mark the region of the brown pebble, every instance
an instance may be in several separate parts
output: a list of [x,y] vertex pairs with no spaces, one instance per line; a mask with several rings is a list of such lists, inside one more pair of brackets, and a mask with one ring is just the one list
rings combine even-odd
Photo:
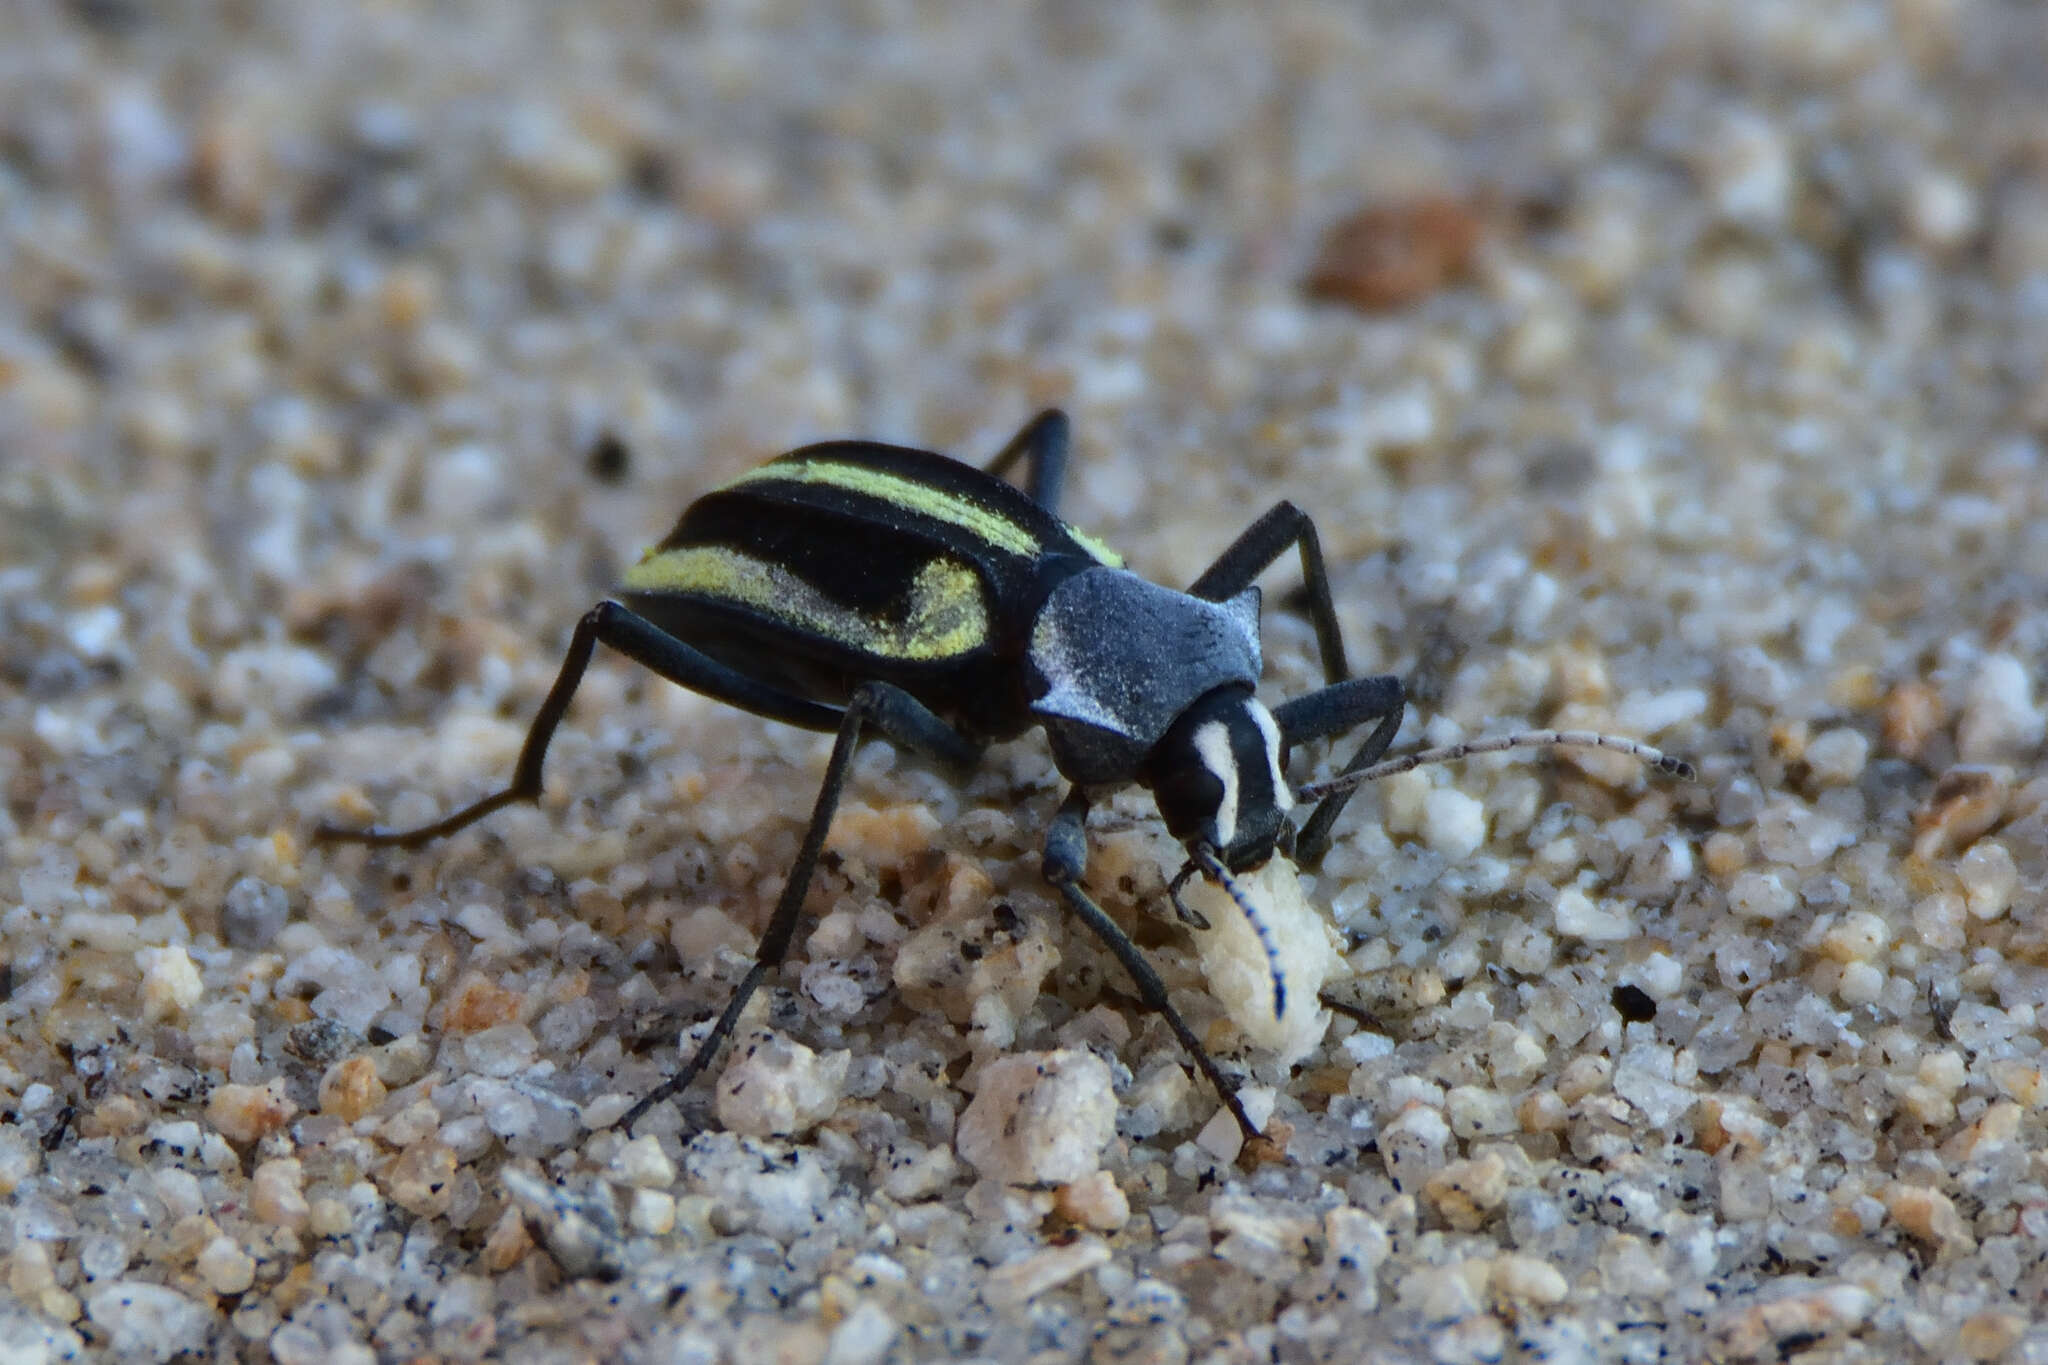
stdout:
[[1956,1333],[1956,1345],[1966,1358],[1978,1361],[1993,1361],[2005,1357],[2019,1342],[2029,1324],[2027,1318],[2017,1313],[1996,1309],[1987,1309],[1965,1320]]
[[428,1138],[411,1146],[386,1166],[382,1183],[390,1199],[411,1213],[424,1217],[437,1217],[446,1212],[451,1202],[457,1162],[452,1148]]
[[294,1159],[278,1159],[265,1162],[256,1169],[250,1183],[250,1210],[261,1221],[276,1227],[297,1228],[307,1223],[311,1210],[303,1188],[304,1174],[302,1164]]
[[1834,1282],[1803,1292],[1783,1293],[1757,1302],[1736,1304],[1711,1317],[1707,1325],[1714,1359],[1744,1359],[1789,1358],[1789,1352],[1780,1348],[1791,1342],[1809,1344],[1854,1330],[1863,1323],[1876,1303],[1873,1295],[1861,1286]]
[[1891,1187],[1883,1197],[1891,1219],[1916,1239],[1942,1250],[1953,1248],[1964,1251],[1974,1249],[1975,1241],[1951,1199],[1939,1191],[1922,1187],[1899,1184]]
[[1334,224],[1324,234],[1315,262],[1302,286],[1311,299],[1347,304],[1363,311],[1389,310],[1409,305],[1468,275],[1485,223],[1472,201],[1446,196],[1427,196],[1402,202],[1368,207]]
[[534,1245],[519,1212],[515,1207],[507,1207],[492,1227],[482,1248],[481,1259],[486,1269],[495,1273],[509,1270],[521,1262]]
[[1768,742],[1771,755],[1783,762],[1791,763],[1803,760],[1809,737],[1809,727],[1804,720],[1781,721],[1771,726],[1768,735]]
[[1707,872],[1717,880],[1725,882],[1748,865],[1749,858],[1747,845],[1742,837],[1726,831],[1716,831],[1705,840],[1702,851],[1702,859]]
[[447,1007],[443,1026],[451,1033],[462,1034],[474,1033],[518,1020],[525,1000],[521,993],[505,989],[479,976],[470,976],[463,981]]
[[1517,1105],[1516,1117],[1524,1132],[1532,1133],[1564,1131],[1568,1118],[1568,1109],[1561,1097],[1552,1089],[1538,1088],[1529,1092]]
[[186,1215],[171,1226],[168,1233],[167,1251],[175,1262],[189,1262],[222,1231],[213,1217],[202,1213]]
[[2011,793],[2009,777],[1997,770],[1975,765],[1958,765],[1941,774],[1924,804],[1914,812],[1914,855],[1921,860],[1932,860],[1959,853],[1997,824],[2003,816]]
[[1128,1200],[1112,1173],[1099,1169],[1080,1180],[1060,1186],[1054,1195],[1054,1216],[1071,1225],[1107,1232],[1116,1231],[1125,1225],[1131,1215]]
[[1468,1232],[1478,1229],[1505,1198],[1508,1186],[1505,1161],[1496,1153],[1488,1153],[1479,1157],[1452,1162],[1426,1180],[1424,1195],[1453,1229]]
[[1716,1155],[1732,1143],[1738,1151],[1759,1146],[1766,1139],[1767,1127],[1745,1103],[1709,1096],[1701,1100],[1696,1112],[1696,1133],[1694,1146],[1710,1155]]
[[438,279],[421,265],[403,265],[393,269],[383,282],[377,300],[385,325],[404,331],[417,327],[437,308],[439,301]]
[[146,1114],[141,1104],[133,1098],[125,1095],[113,1095],[101,1101],[80,1121],[79,1130],[83,1137],[116,1136],[137,1131],[145,1120]]
[[431,592],[431,576],[418,564],[406,563],[364,581],[323,582],[296,587],[286,596],[282,612],[288,629],[296,635],[324,634],[336,639],[336,651],[358,657],[366,655],[421,610],[421,603]]
[[237,228],[252,229],[258,226],[269,203],[268,189],[276,182],[270,170],[269,132],[256,121],[224,110],[203,120],[193,147],[193,181],[199,202],[220,221]]
[[1351,1067],[1330,1066],[1310,1069],[1302,1074],[1303,1087],[1307,1094],[1331,1097],[1347,1094],[1353,1072]]
[[297,1113],[297,1106],[286,1097],[281,1082],[274,1081],[265,1085],[225,1084],[215,1089],[209,1097],[206,1112],[207,1122],[231,1142],[246,1145],[280,1131]]
[[1826,694],[1830,704],[1844,710],[1868,711],[1876,708],[1888,700],[1876,671],[1867,665],[1850,665],[1829,679]]
[[315,1293],[314,1266],[312,1260],[303,1260],[293,1266],[269,1295],[270,1306],[281,1315],[289,1315],[293,1309]]
[[1882,734],[1886,747],[1900,757],[1918,759],[1930,739],[1946,721],[1946,709],[1938,690],[1926,682],[1908,682],[1894,687],[1884,702]]
[[320,1084],[319,1099],[321,1112],[335,1115],[351,1123],[376,1110],[383,1102],[388,1092],[376,1069],[374,1061],[366,1055],[358,1055],[337,1063],[328,1069]]

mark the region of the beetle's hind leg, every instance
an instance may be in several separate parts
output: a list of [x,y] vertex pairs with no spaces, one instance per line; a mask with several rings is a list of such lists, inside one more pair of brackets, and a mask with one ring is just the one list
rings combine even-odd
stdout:
[[710,658],[618,603],[605,600],[592,609],[578,623],[556,679],[530,727],[509,785],[435,822],[409,830],[351,829],[321,823],[314,832],[319,840],[412,848],[458,831],[506,805],[539,798],[546,751],[598,644],[603,644],[671,682],[752,712],[808,729],[830,731],[841,724],[840,708],[804,700],[768,687]]
[[1247,1141],[1262,1137],[1238,1100],[1234,1088],[1169,999],[1164,982],[1136,944],[1080,886],[1087,858],[1084,824],[1090,805],[1084,793],[1076,787],[1068,794],[1047,830],[1042,874],[1072,910],[1121,963],[1133,981],[1145,1006],[1161,1015],[1239,1125]]
[[1070,423],[1064,412],[1056,408],[1047,408],[1023,426],[985,468],[985,472],[1001,478],[1020,457],[1027,463],[1025,489],[1028,496],[1048,512],[1057,516],[1070,446]]
[[780,897],[755,950],[755,960],[709,1032],[683,1067],[626,1112],[617,1125],[626,1131],[655,1105],[683,1091],[703,1072],[732,1033],[746,1005],[768,974],[783,962],[790,947],[808,888],[843,788],[851,759],[865,726],[906,747],[959,767],[973,764],[983,747],[959,734],[909,694],[892,685],[872,681],[857,688],[840,718],[837,737],[798,854],[788,873]]

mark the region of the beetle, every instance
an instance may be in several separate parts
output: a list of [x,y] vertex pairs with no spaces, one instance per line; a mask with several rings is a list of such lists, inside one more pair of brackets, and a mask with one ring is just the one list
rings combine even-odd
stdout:
[[[1135,782],[1149,790],[1168,830],[1188,851],[1168,895],[1184,922],[1203,924],[1178,893],[1195,874],[1222,885],[1259,932],[1272,968],[1276,1017],[1286,997],[1273,942],[1233,876],[1263,865],[1277,850],[1313,863],[1357,785],[1388,772],[1476,750],[1539,743],[1595,743],[1678,765],[1650,748],[1603,736],[1542,731],[1381,761],[1402,723],[1406,695],[1396,675],[1350,676],[1317,533],[1309,516],[1283,499],[1255,521],[1183,592],[1133,574],[1112,549],[1057,516],[1071,440],[1067,416],[1050,408],[1026,424],[984,468],[928,451],[864,441],[832,441],[791,450],[702,496],[579,623],[506,786],[434,822],[408,830],[319,826],[322,839],[411,848],[455,832],[508,804],[538,799],[547,747],[600,643],[674,683],[766,718],[837,736],[795,860],[745,976],[689,1061],[620,1119],[623,1128],[690,1084],[714,1058],[762,981],[785,960],[856,746],[869,733],[960,769],[975,764],[989,744],[1041,727],[1068,790],[1046,832],[1041,870],[1049,885],[1129,972],[1144,1005],[1164,1019],[1249,1140],[1259,1136],[1226,1077],[1171,1002],[1162,980],[1133,941],[1085,890],[1085,819],[1107,792]],[[1254,695],[1262,670],[1258,576],[1291,550],[1298,552],[1327,685],[1270,709]],[[1374,724],[1338,778],[1295,790],[1283,775],[1290,750]],[[1319,803],[1297,828],[1291,812],[1309,798]],[[1005,476],[1022,461],[1022,489]]]

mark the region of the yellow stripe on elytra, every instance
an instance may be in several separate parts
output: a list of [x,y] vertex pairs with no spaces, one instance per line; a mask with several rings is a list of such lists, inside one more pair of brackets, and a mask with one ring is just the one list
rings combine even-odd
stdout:
[[[1043,543],[1024,526],[975,503],[912,478],[860,465],[830,460],[777,460],[741,475],[726,484],[726,489],[762,480],[821,484],[854,492],[966,530],[987,543],[1012,554],[1029,557],[1043,552]],[[1123,567],[1122,558],[1098,539],[1068,526],[1067,533],[1095,559],[1111,567]]]
[[723,546],[697,546],[649,551],[623,578],[625,591],[685,593],[746,606],[845,647],[884,657],[933,662],[971,652],[989,638],[989,624],[982,582],[971,566],[949,557],[935,557],[921,569],[911,586],[906,610],[900,619],[872,617],[844,605],[782,566]]
[[852,491],[967,530],[991,545],[1020,556],[1033,556],[1041,550],[1041,544],[1027,529],[998,514],[917,480],[859,465],[827,460],[774,461],[740,476],[725,486],[731,488],[758,481],[783,481],[820,484]]
[[1100,563],[1112,568],[1123,568],[1125,563],[1122,556],[1098,538],[1069,524],[1065,528],[1069,536]]

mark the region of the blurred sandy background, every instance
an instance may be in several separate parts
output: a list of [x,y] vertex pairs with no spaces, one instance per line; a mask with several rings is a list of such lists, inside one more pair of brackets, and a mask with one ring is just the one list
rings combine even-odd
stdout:
[[[907,1361],[2045,1359],[2048,788],[2038,776],[2048,633],[2048,13],[2018,0],[1483,5],[311,4],[0,1],[0,1359]],[[1170,1038],[1036,880],[1037,843],[1058,789],[1038,741],[1005,747],[965,786],[868,750],[811,902],[819,925],[753,1023],[742,1100],[704,1085],[625,1140],[602,1126],[675,1063],[674,1036],[719,1008],[794,850],[825,748],[602,661],[553,747],[546,799],[413,856],[308,846],[315,820],[424,819],[502,780],[578,616],[696,492],[793,443],[854,433],[980,456],[1052,402],[1077,424],[1068,512],[1161,581],[1184,582],[1280,495],[1316,513],[1354,663],[1404,674],[1418,699],[1406,743],[1542,722],[1619,728],[1700,759],[1695,788],[1600,763],[1490,761],[1413,776],[1361,801],[1308,892],[1339,932],[1357,1005],[1297,1067],[1242,1045],[1160,902],[1177,853],[1137,796],[1097,818],[1094,882],[1283,1139],[1287,1160],[1242,1170]],[[1267,675],[1275,698],[1319,680],[1287,565],[1268,578]],[[1055,1051],[1070,1124],[973,1099]],[[1016,1119],[1019,1143],[994,1152],[962,1131]]]

